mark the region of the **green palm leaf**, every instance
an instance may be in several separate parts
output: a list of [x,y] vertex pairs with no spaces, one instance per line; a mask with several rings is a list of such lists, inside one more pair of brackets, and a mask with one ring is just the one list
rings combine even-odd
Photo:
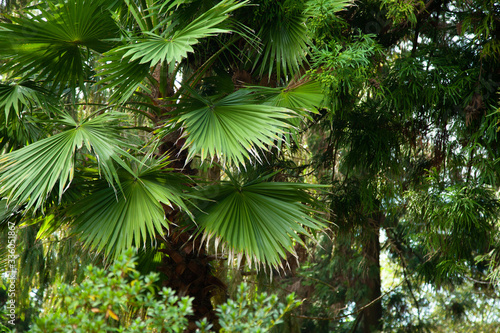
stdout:
[[126,51],[122,49],[117,49],[105,54],[105,57],[99,61],[103,64],[98,68],[100,71],[100,75],[104,77],[96,84],[105,84],[100,90],[114,88],[111,100],[117,100],[119,103],[127,101],[130,97],[137,89],[149,74],[150,66],[148,63],[140,65],[139,60],[131,61],[130,57],[124,58],[123,55]]
[[[217,27],[229,17],[229,13],[245,5],[247,1],[237,3],[233,0],[224,0],[219,3],[201,15],[185,26],[179,28],[180,24],[173,22],[174,17],[169,16],[158,25],[164,27],[162,34],[156,32],[157,26],[151,31],[142,31],[143,36],[132,39],[132,44],[118,47],[106,53],[104,58],[100,60],[102,64],[100,68],[103,79],[98,82],[108,88],[118,86],[118,90],[113,93],[113,97],[122,102],[129,98],[149,73],[149,68],[161,62],[177,63],[186,57],[188,53],[194,51],[192,46],[198,43],[200,39],[222,33],[230,32],[230,30]],[[130,4],[130,10],[137,16],[136,20],[141,21],[140,14],[135,7]],[[157,10],[161,6],[156,6],[150,10]],[[141,26],[142,30],[146,28],[145,24]]]
[[204,190],[210,199],[215,200],[205,210],[207,214],[201,214],[196,219],[204,233],[204,238],[216,238],[216,245],[222,241],[223,247],[227,247],[231,255],[239,254],[245,255],[249,263],[279,266],[281,258],[286,258],[286,251],[294,252],[294,243],[304,244],[299,234],[309,235],[305,227],[317,230],[323,227],[322,223],[312,217],[313,210],[310,205],[317,205],[314,200],[305,190],[318,186],[304,184],[269,182],[251,183],[240,186],[233,183],[224,182],[217,185],[212,186]]
[[[128,50],[123,57],[131,56],[130,61],[139,60],[139,64],[148,63],[153,65],[161,61],[172,62],[179,62],[186,57],[188,52],[194,52],[192,45],[197,44],[199,39],[215,35],[221,33],[226,33],[231,30],[218,28],[217,27],[220,23],[227,19],[229,13],[243,6],[247,1],[237,3],[233,0],[224,0],[219,3],[184,27],[179,29],[166,29],[162,35],[157,35],[150,32],[145,35],[149,38],[137,39],[136,43],[123,47]],[[164,20],[163,25],[168,25],[170,22]]]
[[256,58],[254,62],[254,68],[258,67],[261,75],[267,71],[269,78],[275,69],[278,79],[282,73],[286,76],[295,74],[306,59],[311,41],[307,29],[307,21],[308,17],[323,17],[326,15],[332,15],[353,3],[353,0],[329,0],[319,1],[313,0],[311,1],[297,2],[297,7],[289,7],[283,6],[281,2],[276,1],[262,2],[262,7],[261,14],[264,18],[260,29],[257,35],[261,40],[263,45],[263,49]]
[[35,8],[41,14],[33,14],[29,17],[8,17],[13,23],[0,24],[0,55],[10,58],[9,65],[3,67],[4,72],[7,71],[26,78],[32,75],[37,75],[39,79],[44,79],[47,84],[55,82],[54,86],[63,85],[58,88],[63,89],[66,83],[71,87],[82,86],[86,76],[85,69],[89,49],[100,53],[110,49],[111,45],[106,39],[117,37],[118,29],[111,16],[110,12],[106,10],[106,0],[97,1],[89,0],[76,0],[67,2],[60,1],[57,5],[49,3],[48,7],[40,6]]
[[5,84],[0,83],[0,113],[3,108],[3,114],[5,118],[0,117],[3,121],[5,125],[8,125],[12,111],[18,117],[20,117],[22,112],[27,109],[30,109],[34,107],[43,105],[46,107],[50,98],[47,91],[39,87],[34,83],[30,81],[24,81],[24,82]]
[[12,219],[12,215],[14,215],[19,208],[17,205],[8,205],[8,201],[4,198],[0,198],[0,228],[7,227],[7,222]]
[[266,105],[256,104],[252,97],[249,90],[240,90],[212,104],[203,98],[197,107],[187,108],[179,119],[184,129],[184,137],[186,137],[186,143],[184,147],[189,149],[188,158],[190,159],[197,154],[201,155],[202,160],[208,157],[212,159],[216,157],[220,160],[236,164],[245,162],[251,155],[258,157],[258,148],[263,149],[274,144],[281,139],[281,135],[291,126],[285,120],[295,116],[293,112],[284,108]]
[[284,15],[279,19],[274,19],[264,24],[257,35],[262,40],[263,50],[256,59],[254,63],[254,68],[259,64],[261,76],[267,70],[269,78],[275,69],[279,78],[281,74],[292,74],[298,71],[301,65],[306,59],[308,51],[308,45],[310,42],[306,30],[305,22],[307,17],[299,12],[295,15]]
[[[263,96],[265,103],[273,106],[284,107],[295,111],[302,116],[290,119],[290,124],[295,127],[299,127],[303,117],[311,119],[311,113],[318,113],[317,108],[321,106],[324,100],[324,96],[321,85],[315,80],[307,81],[307,79],[303,79],[298,81],[291,81],[287,87],[283,88],[253,87],[254,91]],[[285,136],[285,142],[289,142],[292,138],[297,145],[301,141],[296,130],[288,135]]]
[[57,101],[46,89],[42,88],[32,81],[24,81],[20,82],[0,83],[0,151],[9,151],[24,146],[28,143],[33,142],[43,137],[48,129],[40,127],[41,120],[45,118],[52,113],[57,113]]
[[116,121],[122,118],[119,114],[107,113],[78,124],[68,115],[59,121],[68,129],[64,131],[7,154],[0,157],[0,194],[8,198],[10,202],[27,203],[26,209],[33,207],[37,209],[41,207],[52,190],[57,184],[60,198],[73,179],[75,168],[75,154],[77,149],[85,148],[96,156],[98,165],[107,181],[112,184],[120,182],[113,162],[124,165],[119,155],[126,154],[120,147],[124,145],[117,130],[114,126]]
[[317,108],[321,106],[325,96],[322,91],[322,88],[318,81],[305,79],[297,81],[291,81],[286,87],[278,88],[273,88],[257,86],[250,88],[255,92],[262,95],[266,104],[281,107],[293,109],[298,111],[305,110],[309,112],[315,112]]
[[85,244],[99,251],[103,250],[108,255],[118,255],[133,246],[139,247],[148,240],[154,241],[156,234],[163,234],[168,225],[162,204],[178,207],[190,215],[185,203],[185,197],[182,190],[190,180],[177,173],[171,173],[161,161],[146,158],[140,163],[136,163],[132,168],[132,173],[120,172],[122,195],[117,196],[114,190],[105,184],[101,186],[90,195],[70,209],[70,215],[75,216],[75,231],[85,239]]

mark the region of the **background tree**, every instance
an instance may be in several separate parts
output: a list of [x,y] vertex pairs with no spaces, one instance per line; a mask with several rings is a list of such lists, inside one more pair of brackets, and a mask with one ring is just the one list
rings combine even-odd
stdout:
[[[319,32],[312,67],[328,93],[328,105],[313,122],[309,145],[316,154],[313,159],[319,180],[333,185],[331,201],[333,228],[302,277],[311,288],[306,289],[311,300],[310,317],[302,326],[306,330],[369,332],[380,330],[397,330],[420,331],[441,325],[425,317],[428,304],[420,287],[431,288],[436,292],[465,285],[467,281],[479,281],[474,288],[488,296],[481,283],[494,289],[496,266],[484,255],[497,253],[498,187],[497,125],[499,70],[498,34],[499,8],[494,2],[430,1],[419,2],[361,1],[341,14],[341,19],[325,15],[312,20],[309,24]],[[387,301],[384,308],[383,298],[398,297],[396,290],[382,296],[380,260],[383,248],[398,265],[403,285],[406,307],[395,308]],[[412,317],[415,310],[419,317],[407,325],[383,320],[383,313]],[[468,305],[459,301],[456,305],[467,311]]]

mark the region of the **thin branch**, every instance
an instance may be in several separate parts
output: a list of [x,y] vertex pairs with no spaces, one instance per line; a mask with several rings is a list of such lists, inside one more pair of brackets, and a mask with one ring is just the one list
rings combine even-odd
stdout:
[[337,291],[338,288],[337,288],[332,285],[318,279],[310,277],[306,277],[304,278],[309,279],[320,283],[325,285],[331,289],[333,291]]
[[468,276],[465,276],[466,278],[475,283],[489,285],[494,284],[490,281],[483,281],[472,278]]
[[405,281],[404,280],[390,290],[386,292],[380,296],[371,301],[365,305],[354,311],[350,313],[333,317],[315,317],[299,315],[291,314],[293,316],[297,318],[316,320],[336,321],[343,318],[358,314],[359,313],[365,309],[371,306],[380,300],[384,297],[392,292],[402,285]]
[[412,285],[411,284],[408,278],[407,269],[407,264],[400,248],[395,244],[394,245],[394,241],[395,240],[390,237],[390,232],[388,232],[388,238],[391,243],[393,246],[399,257],[402,265],[401,266],[403,270],[404,283],[405,282],[407,283],[408,289],[417,309],[417,317],[419,324],[420,327],[421,325],[421,319],[419,303],[413,291]]
[[137,129],[145,131],[150,133],[154,131],[155,130],[149,127],[143,126],[134,126],[132,127],[121,127],[118,129],[123,130],[128,130]]
[[354,324],[352,329],[351,332],[352,333],[356,332],[356,330],[359,325],[364,314],[362,311],[361,313],[359,313]]

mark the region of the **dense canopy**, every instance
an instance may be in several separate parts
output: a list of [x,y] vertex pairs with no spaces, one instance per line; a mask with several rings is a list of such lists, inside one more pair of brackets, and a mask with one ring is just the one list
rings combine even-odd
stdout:
[[[38,317],[57,309],[57,282],[80,283],[87,263],[106,267],[130,248],[139,248],[139,273],[161,272],[158,286],[170,286],[182,295],[194,297],[192,322],[205,317],[219,329],[214,310],[242,279],[286,296],[294,290],[304,301],[277,329],[283,332],[421,332],[490,331],[500,325],[499,283],[500,269],[500,142],[500,3],[492,0],[357,0],[156,0],[0,0],[0,231],[3,244],[15,244],[0,247],[0,318],[9,299],[16,299],[16,329],[23,332]],[[7,296],[10,272],[17,268],[15,297]]]

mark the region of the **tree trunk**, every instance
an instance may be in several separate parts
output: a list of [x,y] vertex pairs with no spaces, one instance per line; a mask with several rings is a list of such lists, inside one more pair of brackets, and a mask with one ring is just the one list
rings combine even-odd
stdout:
[[363,228],[363,234],[362,255],[367,265],[367,269],[365,275],[362,280],[368,290],[361,306],[369,306],[362,310],[362,329],[363,333],[368,333],[382,330],[382,304],[380,299],[381,293],[380,257],[380,229],[383,219],[383,214],[378,214],[372,218],[369,218],[369,225]]
[[[162,286],[174,289],[179,296],[189,296],[193,298],[193,315],[189,317],[188,333],[196,331],[196,322],[204,318],[213,323],[214,329],[218,331],[218,325],[214,308],[212,304],[212,297],[218,289],[225,294],[227,288],[225,284],[214,275],[213,263],[217,258],[206,253],[205,247],[200,241],[201,237],[195,237],[195,225],[186,225],[183,221],[182,212],[176,207],[171,207],[164,205],[165,216],[170,222],[169,230],[165,230],[165,237],[159,237],[158,241],[163,241],[164,247],[158,251],[165,254],[161,263],[156,269],[167,277],[162,282]],[[174,171],[189,176],[197,175],[198,170],[192,168],[191,162],[187,160],[187,150],[181,150],[185,140],[181,138],[182,132],[179,130],[166,135],[158,149],[158,154],[162,157],[166,152],[170,157],[169,169],[173,167]],[[176,106],[169,104],[164,104],[162,116],[157,119],[155,127],[162,126],[170,117],[170,113]],[[153,91],[152,99],[158,101],[165,96],[170,96],[174,93],[170,80],[165,92],[161,93],[157,86]],[[154,75],[159,83],[160,77],[160,65]],[[212,174],[207,177],[217,177],[212,175],[215,171],[211,170]]]
[[[214,275],[214,269],[212,263],[217,258],[206,253],[205,246],[201,244],[200,237],[194,237],[195,231],[193,226],[182,226],[181,213],[178,209],[164,206],[166,218],[170,221],[170,228],[164,236],[165,249],[158,250],[166,254],[158,268],[167,278],[162,282],[163,286],[173,288],[179,296],[189,296],[193,298],[193,315],[189,317],[188,333],[196,331],[195,323],[203,318],[207,318],[214,325],[214,329],[219,328],[211,298],[218,289],[224,292],[227,288],[225,284]],[[191,168],[191,163],[186,161],[187,151],[180,152],[182,145],[179,132],[175,132],[167,137],[160,148],[160,153],[168,152],[172,156],[173,162],[168,166],[173,168],[178,172],[191,176],[196,174],[196,170]]]

